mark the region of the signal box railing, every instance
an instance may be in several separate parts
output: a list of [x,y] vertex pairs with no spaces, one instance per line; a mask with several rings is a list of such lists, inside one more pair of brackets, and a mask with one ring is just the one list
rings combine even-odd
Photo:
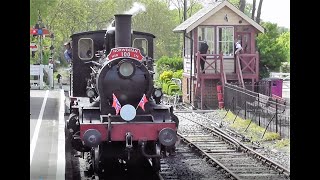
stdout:
[[[204,79],[217,79],[221,81],[222,86],[224,86],[226,79],[224,72],[223,61],[223,53],[217,54],[202,54],[198,51],[196,54],[196,58],[195,65],[196,69],[197,85],[198,83],[197,88],[200,84],[200,90],[199,88],[195,91],[201,91],[197,93],[196,94],[200,95],[201,109],[203,109],[203,104],[204,98],[203,94],[204,90]],[[201,70],[201,61],[204,61],[204,74]]]
[[[257,51],[255,54],[237,54],[237,61],[238,59],[241,66],[241,73],[244,74],[259,74],[259,55]],[[236,71],[239,71],[237,68]]]

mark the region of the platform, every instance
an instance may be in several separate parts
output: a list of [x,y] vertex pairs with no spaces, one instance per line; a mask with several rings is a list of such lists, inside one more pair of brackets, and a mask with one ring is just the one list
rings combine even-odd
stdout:
[[64,102],[64,89],[54,89],[52,90],[30,90],[30,180],[65,180],[65,136],[64,129],[65,125],[64,114],[65,109]]

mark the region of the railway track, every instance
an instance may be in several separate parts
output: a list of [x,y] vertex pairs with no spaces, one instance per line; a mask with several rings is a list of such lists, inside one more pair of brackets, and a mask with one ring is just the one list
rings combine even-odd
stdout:
[[181,138],[183,142],[196,151],[210,164],[217,167],[228,177],[232,179],[250,180],[255,179],[263,180],[272,179],[290,179],[290,171],[273,161],[257,153],[253,150],[224,132],[217,127],[213,128],[210,128],[204,125],[205,118],[199,118],[199,115],[195,116],[195,113],[180,113],[176,110],[175,114],[179,117],[179,127],[178,134]]
[[227,180],[226,176],[216,168],[209,164],[193,150],[185,144],[179,142],[176,149],[176,156],[168,157],[161,159],[161,170],[159,173],[159,179],[162,180],[201,180],[199,179],[206,180]]

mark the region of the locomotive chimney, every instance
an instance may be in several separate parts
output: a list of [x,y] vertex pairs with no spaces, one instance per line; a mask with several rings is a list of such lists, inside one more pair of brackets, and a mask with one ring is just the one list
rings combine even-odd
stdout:
[[118,14],[116,15],[115,16],[115,47],[131,47],[131,19],[132,15],[130,14]]

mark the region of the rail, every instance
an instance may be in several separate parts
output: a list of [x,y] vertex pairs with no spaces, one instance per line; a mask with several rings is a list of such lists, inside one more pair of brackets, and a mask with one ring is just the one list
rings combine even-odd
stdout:
[[[211,120],[199,114],[192,113],[194,114],[192,116],[179,113],[176,113],[180,121],[180,126],[190,126],[194,127],[192,130],[196,128],[195,126],[200,126],[204,129],[201,131],[197,130],[195,134],[190,136],[191,132],[184,130],[179,135],[186,143],[197,151],[211,164],[221,167],[225,173],[233,179],[249,178],[253,175],[260,175],[265,177],[274,176],[275,179],[283,179],[290,178],[290,171],[276,162],[258,153],[222,130],[217,126],[214,125]],[[254,163],[253,159],[260,161],[263,164]],[[214,150],[215,146],[219,147],[221,149]],[[190,121],[196,125],[185,122]],[[273,168],[273,172],[269,171]],[[238,169],[244,169],[241,171]],[[210,127],[207,125],[211,124]],[[180,129],[184,127],[179,127]],[[212,133],[211,135],[207,133]]]

